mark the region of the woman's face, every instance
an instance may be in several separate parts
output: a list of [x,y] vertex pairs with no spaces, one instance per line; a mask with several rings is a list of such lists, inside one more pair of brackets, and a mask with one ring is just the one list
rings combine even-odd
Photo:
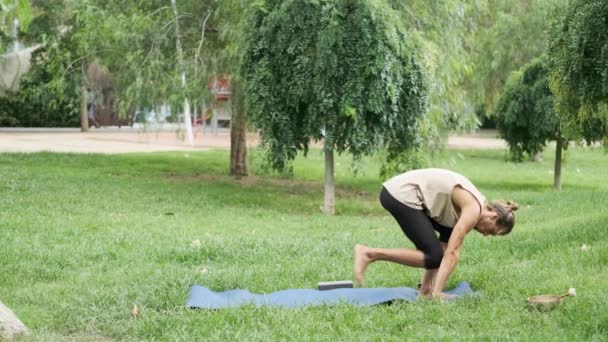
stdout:
[[499,216],[498,213],[486,208],[482,213],[479,221],[474,229],[480,233],[485,236],[492,235],[500,235],[501,229],[496,223]]

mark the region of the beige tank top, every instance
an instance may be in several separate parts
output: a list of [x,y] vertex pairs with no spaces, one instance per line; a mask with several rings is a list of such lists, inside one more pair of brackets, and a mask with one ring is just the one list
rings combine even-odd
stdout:
[[459,186],[471,193],[476,198],[480,205],[480,209],[485,203],[486,199],[468,179],[457,173],[449,170],[441,169],[420,169],[410,171],[394,177],[383,183],[383,185],[392,196],[399,201],[412,208],[425,211],[427,215],[439,223],[444,226],[453,228],[459,218],[459,216],[451,200],[451,194],[454,187]]

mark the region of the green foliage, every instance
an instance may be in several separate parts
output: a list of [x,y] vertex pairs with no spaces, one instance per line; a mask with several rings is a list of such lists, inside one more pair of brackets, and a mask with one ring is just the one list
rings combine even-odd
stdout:
[[[13,34],[14,26],[14,19],[17,18],[21,19],[25,22],[27,27],[31,13],[26,12],[29,7],[29,2],[22,0],[0,0],[0,53],[3,53],[8,45],[14,40]],[[24,16],[23,18],[19,18],[20,16]]]
[[49,70],[48,63],[35,64],[32,68],[21,80],[21,89],[18,93],[9,94],[5,97],[0,98],[0,126],[13,127],[78,127],[80,120],[79,114],[80,108],[79,92],[78,85],[72,81],[65,79],[61,88],[53,88],[53,75]]
[[1,101],[0,108],[3,124],[9,126],[40,127],[70,127],[77,126],[79,121],[79,109],[81,70],[74,65],[74,61],[77,57],[71,30],[61,31],[61,24],[72,25],[71,17],[67,14],[68,8],[64,0],[46,0],[44,1],[32,1],[32,10],[35,14],[31,21],[28,32],[21,34],[20,39],[28,45],[41,44],[43,45],[32,54],[30,71],[22,78],[20,88],[18,92],[11,94]]
[[[234,32],[238,31],[238,19],[243,5],[241,0],[215,1],[177,0],[178,17],[176,18],[168,0],[126,2],[115,0],[108,1],[89,0],[82,2],[75,10],[76,31],[73,36],[79,47],[78,56],[93,56],[110,72],[118,99],[119,111],[123,112],[132,107],[152,108],[163,103],[168,103],[177,113],[187,97],[194,105],[212,101],[207,85],[215,74],[230,74],[235,72],[235,41]],[[179,23],[181,44],[183,48],[184,67],[187,83],[185,88],[181,83],[181,73],[176,46],[175,25]]]
[[45,44],[51,40],[57,39],[60,34],[60,28],[64,25],[70,25],[70,17],[67,12],[69,7],[66,4],[66,0],[31,0],[32,5],[33,17],[27,32],[20,34],[19,39],[27,45]]
[[32,11],[30,5],[30,0],[17,0],[17,17],[19,18],[20,28],[22,31],[27,32],[29,27],[29,25],[32,20]]
[[52,78],[44,66],[35,66],[35,70],[31,70],[22,80],[22,89],[19,93],[9,94],[5,97],[0,97],[0,126],[5,127],[78,127],[80,121],[79,114],[79,107],[78,88],[73,86],[67,88],[63,94],[58,95],[55,90],[48,85]]
[[50,50],[45,48],[35,52],[31,69],[22,79],[20,90],[0,99],[0,126],[39,127],[77,127],[79,123],[79,113],[80,107],[78,80],[68,75],[62,79],[60,85],[56,81],[52,63],[44,57]]
[[29,0],[0,0],[0,53],[4,51],[7,43],[11,42],[14,37],[11,37],[14,26],[14,19],[19,19],[19,32],[27,32],[31,21],[32,21],[32,11]]
[[14,39],[13,35],[14,25],[14,19],[19,19],[19,32],[26,33],[32,20],[32,11],[29,0],[0,0],[0,53],[3,53],[8,45],[13,42]]
[[510,148],[511,156],[514,160],[521,161],[524,153],[533,156],[544,149],[547,141],[556,139],[559,134],[559,122],[553,107],[553,96],[549,90],[547,62],[545,57],[535,59],[517,72],[513,73],[507,82],[503,93],[496,107],[494,114],[501,137],[507,141]]
[[422,128],[424,135],[434,137],[434,144],[438,141],[438,136],[449,130],[469,131],[479,126],[479,119],[487,121],[510,73],[518,69],[543,52],[548,38],[547,29],[550,23],[567,4],[568,0],[490,0],[472,1],[450,0],[438,1],[416,0],[407,1],[389,0],[390,5],[399,11],[399,16],[402,24],[409,32],[413,32],[421,41],[423,61],[429,72],[429,88],[430,100],[429,115],[423,122]]
[[472,36],[472,41],[469,59],[475,66],[474,72],[470,74],[467,84],[472,98],[479,108],[484,108],[488,111],[482,114],[488,115],[492,113],[511,72],[519,69],[534,58],[539,56],[545,51],[549,37],[549,30],[551,22],[556,19],[568,3],[568,0],[485,0],[479,13],[473,15],[477,17],[479,25]]
[[12,40],[10,36],[4,31],[0,29],[0,53],[3,53],[8,45]]
[[293,178],[294,172],[294,167],[290,164],[283,168],[284,169],[277,170],[273,168],[271,163],[268,162],[271,160],[271,156],[269,156],[270,151],[262,147],[258,147],[255,152],[255,156],[252,167],[255,171],[256,175],[267,176],[276,176],[288,179]]
[[379,174],[382,179],[388,179],[394,176],[414,169],[418,169],[428,167],[430,161],[428,155],[425,150],[419,149],[412,149],[399,154],[391,158],[387,158],[381,165]]
[[[110,80],[114,96],[114,104],[119,114],[124,114],[136,107],[152,108],[167,101],[176,113],[186,97],[199,104],[211,97],[206,88],[212,73],[234,70],[236,63],[226,63],[227,56],[235,52],[228,48],[235,41],[234,34],[243,3],[239,0],[219,1],[200,1],[178,0],[178,19],[174,16],[168,0],[142,1],[85,0],[81,1],[61,0],[32,0],[32,9],[35,14],[28,33],[19,38],[30,45],[42,43],[49,48],[45,56],[48,71],[52,74],[49,87],[55,89],[59,97],[62,93],[67,79],[84,82],[93,87],[94,80],[87,80],[84,72],[89,64],[95,62],[110,73]],[[176,55],[175,24],[177,19],[180,25],[180,37],[184,48],[185,68],[188,84],[182,88]]]
[[561,20],[553,29],[549,51],[552,72],[550,78],[550,86],[556,96],[556,109],[569,134],[575,136],[581,136],[590,142],[608,138],[608,2],[601,0],[577,0],[570,5]]
[[247,85],[248,109],[254,123],[260,128],[263,145],[269,150],[270,161],[273,167],[280,170],[302,150],[306,154],[310,141],[324,140],[325,149],[352,153],[356,158],[386,146],[391,157],[420,144],[419,127],[427,107],[427,85],[418,56],[415,40],[403,31],[392,10],[381,2],[357,0],[321,1],[268,0],[254,2],[249,9],[244,49],[243,70]]
[[483,9],[484,1],[473,1],[448,0],[440,1],[416,0],[409,1],[389,0],[389,4],[398,11],[401,25],[418,38],[421,42],[421,56],[426,69],[429,73],[429,115],[422,123],[423,134],[436,142],[440,139],[440,134],[447,130],[469,131],[477,128],[479,123],[473,110],[472,102],[465,86],[467,81],[472,75],[475,65],[469,53],[476,42],[472,39],[473,35],[480,23],[478,22],[479,14]]

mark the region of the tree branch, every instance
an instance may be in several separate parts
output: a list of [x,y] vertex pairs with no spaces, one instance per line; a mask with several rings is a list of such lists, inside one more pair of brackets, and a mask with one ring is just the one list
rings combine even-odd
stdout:
[[195,74],[196,76],[198,70],[197,69],[198,63],[200,56],[201,49],[204,42],[206,29],[206,24],[211,14],[211,10],[207,11],[207,15],[204,20],[203,23],[201,31],[201,39],[199,42],[197,50],[195,54],[194,63],[195,61]]
[[62,75],[62,77],[65,77],[65,75],[68,71],[72,69],[73,65],[87,58],[102,52],[109,52],[107,51],[114,52],[118,52],[114,49],[104,49],[100,50],[94,51],[86,55],[80,57],[74,60],[67,66]]

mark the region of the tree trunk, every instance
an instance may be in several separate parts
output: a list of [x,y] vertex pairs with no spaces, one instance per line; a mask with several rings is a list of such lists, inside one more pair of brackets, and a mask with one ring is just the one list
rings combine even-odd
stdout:
[[554,175],[554,190],[557,191],[561,191],[561,169],[562,149],[563,141],[562,137],[558,136],[556,140],[556,152],[555,156]]
[[186,129],[186,136],[188,143],[190,146],[194,146],[193,132],[192,127],[192,122],[190,112],[190,106],[187,97],[184,101],[183,114],[184,112],[184,122]]
[[[178,65],[180,70],[181,76],[181,84],[184,89],[186,89],[187,85],[183,57],[183,51],[179,27],[179,16],[177,8],[176,0],[171,0],[171,3],[173,10],[175,18],[175,27],[176,45],[176,49],[178,53]],[[189,102],[186,97],[184,100],[183,114],[184,112],[184,121],[186,129],[186,134],[187,140],[190,146],[194,146],[191,117],[190,114],[190,107]]]
[[197,100],[193,101],[191,108],[192,113],[191,118],[192,116],[192,121],[194,125],[193,130],[193,134],[195,135],[198,133],[194,131],[194,130],[197,124],[198,117],[197,112]]
[[29,332],[25,326],[15,315],[12,311],[1,302],[0,303],[0,340],[11,339],[21,334],[28,334]]
[[324,198],[324,203],[323,212],[326,214],[335,215],[335,190],[334,167],[334,157],[332,149],[324,149],[325,159],[325,175]]
[[244,96],[242,89],[243,88],[238,81],[234,80],[232,88],[232,111],[231,128],[230,132],[231,140],[230,175],[239,177],[248,175],[247,144],[247,114],[245,109]]
[[88,130],[89,125],[88,121],[87,104],[87,89],[86,85],[83,80],[81,87],[81,96],[80,103],[81,121],[80,119],[81,125],[81,132],[87,132]]

